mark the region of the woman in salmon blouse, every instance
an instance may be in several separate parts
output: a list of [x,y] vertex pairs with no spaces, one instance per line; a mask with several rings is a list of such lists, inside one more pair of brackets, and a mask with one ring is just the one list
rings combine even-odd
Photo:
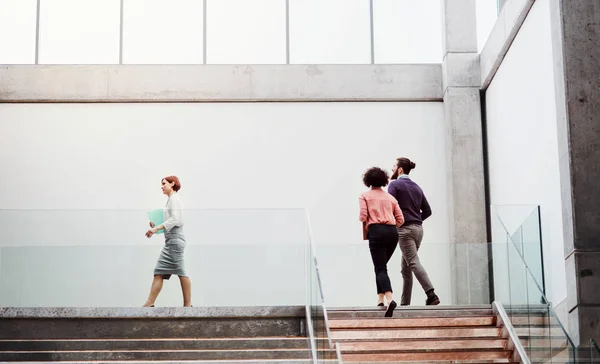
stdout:
[[395,251],[398,241],[397,227],[401,226],[404,222],[404,218],[396,199],[381,188],[388,184],[389,176],[387,172],[377,167],[372,167],[363,174],[363,183],[371,189],[359,197],[360,212],[359,219],[363,224],[368,241],[375,272],[378,298],[378,306],[384,306],[384,296],[389,304],[384,317],[392,317],[397,304],[393,299],[392,285],[387,270],[387,264]]

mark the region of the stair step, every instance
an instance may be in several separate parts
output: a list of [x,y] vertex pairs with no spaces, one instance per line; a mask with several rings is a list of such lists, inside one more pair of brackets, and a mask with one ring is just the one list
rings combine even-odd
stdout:
[[514,327],[515,331],[517,335],[521,338],[536,337],[548,337],[559,336],[556,334],[562,334],[562,330],[558,328],[544,327]]
[[140,350],[116,351],[118,350],[95,351],[12,351],[0,352],[0,362],[51,361],[103,361],[126,360],[234,360],[251,359],[255,360],[278,359],[309,359],[309,351],[306,349],[290,349],[268,350],[256,349],[252,350]]
[[114,350],[178,350],[211,349],[231,350],[240,349],[308,349],[307,337],[258,337],[256,338],[234,338],[212,339],[203,338],[199,339],[191,338],[167,339],[124,339],[88,340],[70,339],[62,340],[58,339],[46,340],[0,340],[0,351],[91,351]]
[[515,327],[525,325],[530,326],[528,325],[541,326],[558,326],[558,321],[554,318],[545,317],[541,316],[520,316],[516,317],[512,316],[514,317],[510,317],[511,324]]
[[347,352],[374,351],[403,351],[426,350],[461,350],[484,349],[505,349],[507,345],[507,339],[477,339],[473,340],[428,340],[374,341],[341,342],[336,344],[340,349],[343,354]]
[[[541,348],[526,348],[527,351],[531,359],[535,360],[552,358],[554,360],[567,360],[572,357],[573,353],[569,347],[562,346],[564,347],[557,347],[549,348],[551,347]],[[585,357],[589,357],[589,349],[585,348],[586,349],[576,349],[576,351],[580,350],[584,350],[583,354]],[[576,353],[580,356],[580,351]]]
[[333,330],[331,334],[332,340],[385,339],[422,339],[429,338],[433,339],[438,338],[450,338],[454,339],[463,338],[499,338],[501,333],[501,328],[491,327],[480,327],[476,328],[440,328],[414,329],[391,329],[369,330],[354,329],[348,330]]
[[[490,306],[467,306],[455,309],[454,307],[444,306],[399,306],[394,313],[394,318],[408,318],[431,317],[462,317],[485,316],[493,316]],[[332,309],[328,308],[328,315],[330,319],[361,318],[382,318],[386,310],[386,307],[371,307],[367,308],[336,308]]]
[[348,320],[336,319],[330,321],[330,329],[370,328],[405,328],[430,327],[485,326],[495,325],[496,321],[496,316],[488,316],[486,317],[458,317],[436,318],[388,318],[366,319],[358,319]]
[[[175,361],[169,360],[155,360],[113,361],[107,362],[111,364],[152,364],[156,363],[165,364],[242,364],[246,363],[251,364],[259,364],[263,363],[276,364],[311,364],[314,362],[310,359],[258,359],[254,360],[185,360],[183,361],[179,360]],[[108,363],[105,361],[97,361],[94,360],[90,361],[57,361],[51,362],[58,364],[89,364]],[[329,360],[318,360],[322,363],[328,363],[337,364],[337,361]],[[40,363],[38,362],[19,362],[22,363]]]
[[[475,310],[491,310],[492,306],[489,304],[483,304],[481,305],[456,305],[450,306],[446,305],[428,306],[420,306],[416,305],[406,306],[398,306],[398,309],[409,311],[409,310],[418,311],[424,310],[427,311],[441,311],[445,310],[449,311],[460,312]],[[356,307],[327,307],[328,312],[343,311],[357,311],[355,312],[364,311],[378,310],[381,308],[378,306],[360,306]]]
[[73,307],[35,308],[0,307],[0,339],[52,339],[57,338],[87,339],[92,338],[103,339],[126,338],[191,338],[275,336],[299,336],[304,326],[305,306],[265,306],[263,307],[197,307],[189,308],[179,307],[145,308],[107,308],[89,307],[77,308]]
[[480,361],[481,360],[505,360],[507,363],[513,351],[507,350],[493,350],[489,351],[450,351],[428,352],[396,353],[361,353],[343,354],[343,362],[384,362],[407,361],[411,361],[415,362],[443,360],[447,361],[466,360]]
[[[425,361],[421,360],[417,361],[416,363],[421,364],[493,364],[497,363],[508,364],[519,364],[521,363],[511,361],[507,359],[493,359],[489,360],[439,360]],[[389,364],[396,364],[415,363],[413,360],[390,360],[385,362]],[[357,364],[376,364],[381,362],[379,361],[352,361],[352,363]]]
[[2,319],[0,326],[0,339],[11,339],[15,338],[30,339],[53,339],[57,337],[77,339],[151,338],[192,338],[272,336],[300,336],[301,320],[298,318],[268,318],[256,317],[254,318],[145,318],[141,319],[129,318],[88,318],[78,319],[74,318],[64,319]]

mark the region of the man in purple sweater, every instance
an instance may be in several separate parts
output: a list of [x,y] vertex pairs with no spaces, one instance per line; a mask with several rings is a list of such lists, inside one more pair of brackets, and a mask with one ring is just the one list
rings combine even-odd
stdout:
[[399,243],[402,254],[402,266],[403,288],[401,299],[401,305],[410,305],[412,292],[413,278],[413,272],[427,296],[426,305],[438,305],[440,301],[429,278],[418,257],[418,253],[423,237],[422,222],[432,214],[429,204],[421,188],[413,181],[408,176],[411,170],[415,168],[416,164],[407,158],[398,158],[393,168],[392,182],[388,185],[388,191],[398,202],[405,219],[404,224],[398,228]]

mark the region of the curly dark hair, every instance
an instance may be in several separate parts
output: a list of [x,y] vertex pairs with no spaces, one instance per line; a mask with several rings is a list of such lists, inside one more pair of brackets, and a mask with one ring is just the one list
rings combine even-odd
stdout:
[[382,187],[387,185],[389,181],[389,174],[384,170],[378,167],[372,167],[365,172],[363,176],[363,183],[368,187]]

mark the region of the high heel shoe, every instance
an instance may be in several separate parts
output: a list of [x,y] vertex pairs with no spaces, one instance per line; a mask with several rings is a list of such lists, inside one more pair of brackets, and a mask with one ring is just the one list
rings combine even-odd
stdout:
[[385,317],[392,317],[393,315],[394,310],[398,304],[393,300],[389,303],[388,308],[385,314]]

